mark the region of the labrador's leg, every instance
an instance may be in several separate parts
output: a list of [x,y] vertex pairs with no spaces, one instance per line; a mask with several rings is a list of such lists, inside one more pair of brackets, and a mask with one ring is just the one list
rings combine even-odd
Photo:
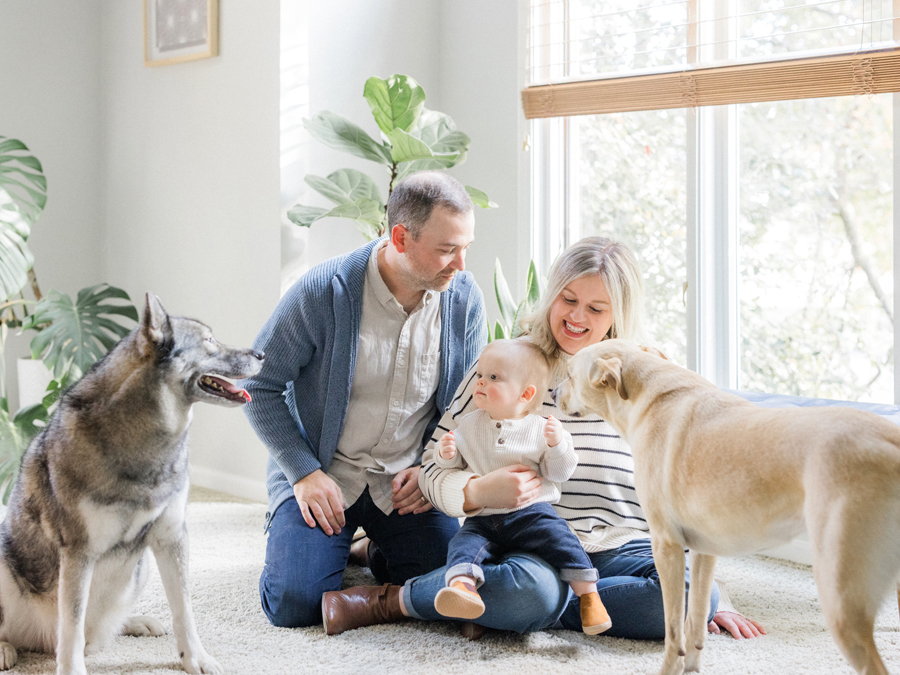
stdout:
[[821,499],[817,505],[807,504],[808,529],[814,555],[814,573],[826,623],[840,651],[856,671],[868,675],[887,675],[887,670],[877,650],[873,636],[875,618],[882,601],[895,585],[899,560],[896,548],[897,534],[896,523],[900,522],[900,506],[892,503],[873,503],[839,495],[832,495],[827,504]]
[[188,559],[189,551],[187,531],[183,524],[180,528],[173,528],[171,538],[157,539],[152,545],[169,605],[173,616],[173,628],[184,671],[194,674],[205,673],[219,674],[223,672],[221,667],[202,647],[193,617],[190,598],[188,571]]
[[715,556],[701,554],[691,551],[690,558],[690,585],[688,595],[688,611],[685,630],[686,634],[687,652],[685,663],[685,672],[700,672],[701,653],[707,637],[707,622],[716,561]]
[[86,675],[85,656],[85,618],[94,564],[84,555],[72,550],[62,549],[60,557],[60,567],[58,599],[57,675]]
[[685,646],[684,642],[685,592],[684,582],[685,574],[685,562],[684,549],[680,544],[662,540],[657,536],[650,535],[654,560],[659,576],[663,598],[665,625],[665,643],[664,662],[659,675],[680,675],[684,668]]

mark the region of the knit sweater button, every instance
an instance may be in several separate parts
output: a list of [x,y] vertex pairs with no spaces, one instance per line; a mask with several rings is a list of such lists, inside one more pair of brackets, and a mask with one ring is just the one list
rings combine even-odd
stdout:
[[498,444],[504,444],[504,440],[505,439],[502,438],[498,439]]
[[496,422],[496,426],[497,428],[501,428],[502,425],[500,421]]

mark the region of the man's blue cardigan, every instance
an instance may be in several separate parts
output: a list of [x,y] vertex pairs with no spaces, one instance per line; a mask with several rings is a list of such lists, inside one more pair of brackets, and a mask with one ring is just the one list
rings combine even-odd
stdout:
[[[366,268],[372,250],[381,240],[368,243],[344,256],[333,258],[311,269],[290,288],[260,332],[252,346],[266,355],[261,373],[242,382],[253,399],[243,407],[252,427],[268,448],[267,487],[269,506],[268,521],[282,503],[293,496],[293,484],[317,469],[327,470],[336,450],[345,419],[356,360]],[[441,364],[435,412],[423,438],[423,448],[468,368],[474,363],[487,340],[483,295],[469,272],[458,273],[448,289],[441,294]]]

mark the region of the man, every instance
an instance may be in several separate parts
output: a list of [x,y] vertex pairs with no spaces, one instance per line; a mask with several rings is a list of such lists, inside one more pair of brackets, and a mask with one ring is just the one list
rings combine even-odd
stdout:
[[462,378],[487,341],[482,294],[470,273],[463,272],[466,252],[474,237],[473,203],[459,182],[441,172],[419,172],[398,183],[388,202],[389,236],[313,268],[289,289],[253,345],[267,356],[260,374],[242,383],[253,399],[244,408],[253,428],[269,449],[266,563],[259,582],[263,609],[273,625],[291,627],[321,623],[321,594],[339,588],[355,529],[362,525],[373,544],[369,549],[369,564],[379,582],[396,584],[444,565],[448,543],[458,528],[457,521],[432,508],[418,488],[418,472],[423,448]]

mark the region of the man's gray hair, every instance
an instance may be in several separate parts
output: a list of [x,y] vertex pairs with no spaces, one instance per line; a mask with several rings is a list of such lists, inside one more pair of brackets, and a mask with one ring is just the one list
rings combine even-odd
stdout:
[[437,171],[420,171],[404,178],[395,186],[388,202],[388,234],[396,224],[402,224],[410,233],[414,240],[418,240],[424,225],[429,219],[435,207],[444,207],[455,215],[467,214],[474,209],[474,204],[465,189],[458,181],[447,174]]

